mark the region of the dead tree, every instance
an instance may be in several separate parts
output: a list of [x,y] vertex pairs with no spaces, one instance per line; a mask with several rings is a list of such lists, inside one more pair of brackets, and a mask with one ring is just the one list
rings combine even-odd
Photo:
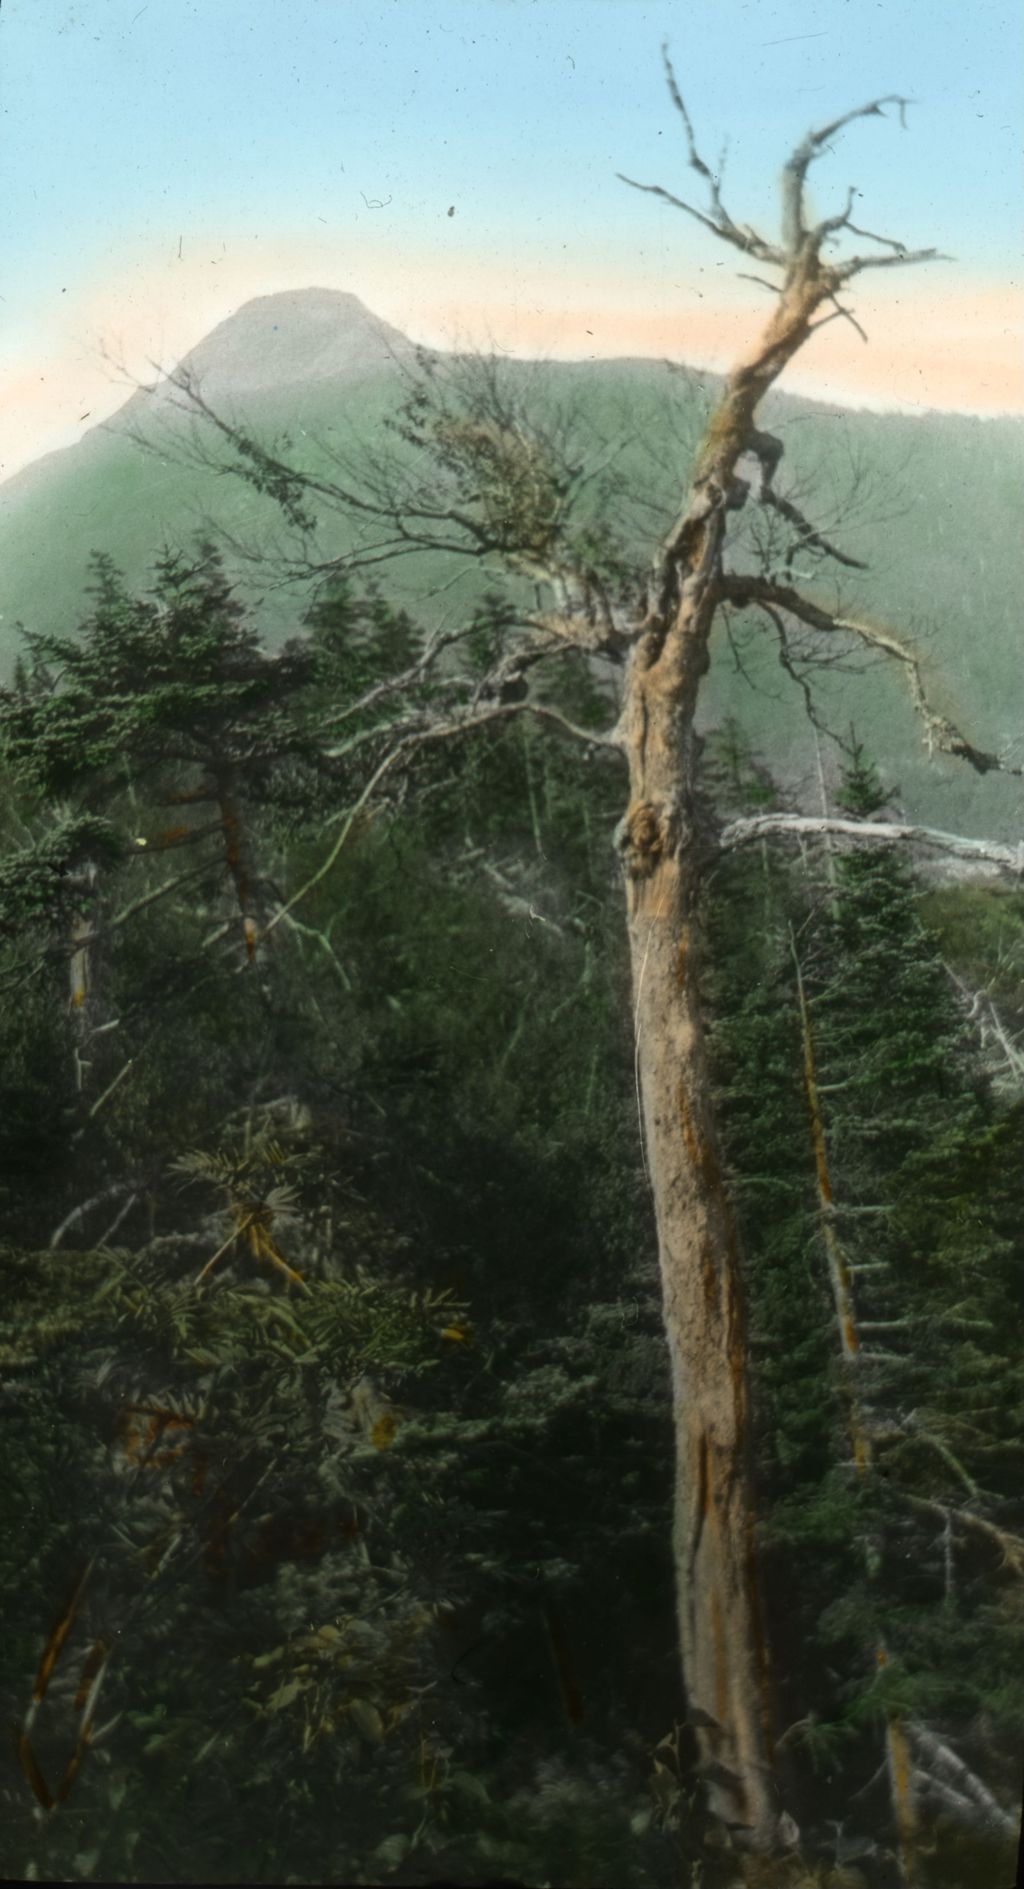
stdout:
[[[431,551],[474,561],[520,580],[505,653],[475,691],[399,718],[368,769],[365,785],[316,877],[330,869],[361,809],[424,748],[504,717],[528,713],[625,763],[629,796],[616,837],[625,891],[644,1155],[654,1203],[674,1397],[676,1450],[674,1547],[682,1670],[710,1808],[738,1848],[770,1854],[793,1840],[775,1783],[767,1649],[756,1576],[756,1515],[749,1470],[750,1412],[740,1253],[716,1135],[698,978],[701,887],[714,850],[700,812],[696,718],[716,623],[745,610],[777,640],[784,667],[807,688],[792,659],[792,636],[805,634],[821,657],[861,650],[894,663],[909,688],[928,749],[960,758],[982,773],[1001,766],[932,706],[916,652],[894,629],[797,588],[789,555],[780,576],[751,554],[740,516],[755,509],[817,566],[857,565],[782,487],[783,444],[759,427],[759,405],[790,362],[824,323],[843,320],[862,332],[845,299],[861,275],[934,261],[937,253],[859,228],[852,220],[855,192],[837,212],[815,221],[807,206],[810,168],[855,121],[906,115],[904,98],[880,97],[807,134],[783,168],[780,236],[770,240],[726,210],[719,178],[700,155],[688,110],[666,53],[667,86],[702,199],[700,206],[658,185],[627,183],[677,208],[737,254],[776,299],[761,336],[730,372],[713,403],[673,521],[643,583],[616,549],[616,493],[609,487],[602,530],[584,528],[598,468],[530,415],[496,362],[425,357],[395,434],[367,459],[311,473],[213,411],[186,373],[174,378],[179,403],[204,429],[206,463],[235,472],[277,502],[296,534],[295,567],[308,574]],[[602,732],[579,727],[532,687],[539,665],[571,652],[607,673],[619,710]],[[843,822],[773,816],[735,824],[721,837],[727,846],[779,831],[848,832]],[[342,514],[356,536],[348,559],[317,558],[312,506]],[[973,843],[922,829],[887,828],[885,837],[969,852]],[[1016,850],[988,848],[993,864],[1020,871]],[[269,920],[273,926],[306,894],[310,880]],[[856,838],[881,839],[881,831],[858,822]]]

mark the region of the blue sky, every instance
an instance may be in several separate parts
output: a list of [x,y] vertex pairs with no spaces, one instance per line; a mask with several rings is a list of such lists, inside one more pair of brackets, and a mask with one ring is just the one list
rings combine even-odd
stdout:
[[915,243],[937,243],[958,258],[945,287],[1015,284],[1024,194],[1019,149],[1024,93],[1024,14],[996,0],[637,0],[144,0],[4,0],[0,20],[2,330],[4,353],[26,385],[34,359],[80,361],[108,327],[141,347],[140,326],[160,313],[150,350],[188,345],[245,293],[296,284],[304,253],[335,286],[351,288],[393,319],[423,306],[422,330],[441,321],[438,283],[445,285],[449,327],[462,290],[472,319],[508,305],[510,269],[533,309],[587,299],[614,308],[619,326],[670,296],[692,294],[700,271],[717,270],[727,300],[734,293],[730,266],[686,220],[615,182],[618,169],[684,191],[693,182],[662,81],[658,45],[667,36],[701,140],[714,158],[728,135],[727,196],[743,219],[773,221],[776,168],[806,126],[882,92],[911,94],[910,131],[870,121],[856,127],[816,173],[823,206],[841,202],[848,182],[862,189],[858,219]]

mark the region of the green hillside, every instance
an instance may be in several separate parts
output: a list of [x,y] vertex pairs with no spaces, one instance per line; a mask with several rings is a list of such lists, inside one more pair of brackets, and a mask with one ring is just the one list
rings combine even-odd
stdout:
[[[1021,572],[1018,496],[1024,471],[1024,430],[1019,422],[937,414],[910,416],[850,411],[775,394],[765,407],[765,422],[786,439],[783,488],[797,482],[806,511],[827,522],[844,548],[871,566],[867,573],[843,572],[842,589],[827,600],[883,614],[926,655],[934,698],[985,748],[1003,752],[1019,738],[1022,687],[1017,599]],[[239,482],[180,461],[187,425],[159,391],[135,394],[120,415],[73,447],[40,461],[0,486],[0,660],[10,668],[19,620],[34,628],[63,629],[80,618],[86,563],[93,549],[109,552],[132,583],[140,583],[159,549],[186,543],[208,523],[264,550],[284,536],[275,508]],[[409,345],[350,297],[311,290],[250,303],[189,357],[212,403],[311,465],[330,468],[332,451],[352,458],[381,438],[382,423],[402,396]],[[532,382],[532,396],[545,411],[571,411],[578,436],[597,454],[608,452],[638,499],[628,526],[639,560],[671,510],[703,414],[702,381],[657,361],[507,366]],[[979,781],[954,763],[926,759],[898,678],[873,667],[858,675],[830,675],[821,689],[825,721],[843,730],[853,721],[899,789],[907,812],[941,824],[1016,836],[1019,798],[1010,781]],[[798,693],[753,621],[738,648],[720,647],[706,702],[711,720],[733,716],[793,790],[811,792],[813,755]],[[411,557],[380,574],[389,592],[429,621],[487,584],[488,575]],[[294,630],[305,603],[300,588],[279,584],[275,571],[228,559],[269,642]],[[320,520],[320,551],[335,556],[349,544],[345,526],[325,515]],[[142,430],[157,449],[144,452],[128,434]]]

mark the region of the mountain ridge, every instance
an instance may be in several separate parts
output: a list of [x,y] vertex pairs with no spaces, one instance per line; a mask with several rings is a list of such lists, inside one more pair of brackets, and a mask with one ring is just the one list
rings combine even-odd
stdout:
[[[1024,422],[1011,417],[885,414],[808,400],[780,388],[765,400],[764,423],[786,437],[786,480],[822,520],[860,466],[871,501],[835,510],[831,532],[870,569],[844,580],[844,604],[894,621],[927,655],[933,695],[980,747],[998,751],[1019,739],[1019,495],[1024,476]],[[244,482],[184,462],[175,435],[188,426],[165,379],[154,392],[136,391],[115,415],[70,446],[36,460],[0,485],[0,666],[10,672],[14,624],[66,633],[83,620],[89,553],[108,552],[132,588],[144,588],[162,550],[189,546],[205,531],[266,548],[282,532],[279,513]],[[252,299],[204,338],[181,362],[216,407],[329,478],[338,472],[333,452],[354,460],[396,410],[416,345],[347,292],[312,288]],[[566,409],[575,414],[592,446],[611,447],[626,490],[655,503],[634,552],[642,563],[671,510],[703,425],[714,377],[651,360],[528,362],[512,358],[502,368],[557,425]],[[971,828],[976,798],[963,770],[930,767],[919,755],[920,737],[895,675],[880,689],[875,677],[836,676],[830,725],[848,730],[852,722],[904,785],[912,811],[937,825]],[[707,715],[745,718],[766,759],[793,773],[792,741],[775,650],[762,638],[738,660],[722,645],[706,690]],[[460,580],[465,603],[492,578],[411,557],[387,569],[387,589],[429,628],[451,601],[444,586]],[[298,628],[305,607],[301,591],[276,585],[260,568],[227,559],[255,628],[273,645]],[[321,504],[320,552],[327,559],[344,554],[352,539]],[[1019,831],[1019,815],[1005,779],[996,792],[1007,837]],[[130,437],[158,420],[145,453]]]
[[[179,359],[171,373],[187,372],[214,406],[297,388],[364,380],[412,364],[421,349],[405,333],[373,312],[355,292],[312,286],[303,289],[281,290],[245,300]],[[127,415],[134,419],[173,405],[174,383],[166,373],[153,382],[137,387],[119,408],[70,444],[39,455],[0,481],[0,511],[10,495],[22,493],[84,446],[116,428]],[[908,411],[870,406],[851,406],[819,396],[793,394],[782,388],[773,396],[810,413],[862,415],[932,425],[945,423],[1024,432],[1024,416],[1009,414],[978,415],[937,408]],[[626,354],[596,359],[583,356],[550,364],[567,374],[643,372],[666,365],[653,357]],[[722,374],[680,363],[677,370],[703,382],[719,384]]]

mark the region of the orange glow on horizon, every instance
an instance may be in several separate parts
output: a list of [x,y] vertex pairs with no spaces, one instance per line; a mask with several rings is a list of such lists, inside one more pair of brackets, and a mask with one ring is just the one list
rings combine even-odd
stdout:
[[[707,291],[680,276],[620,282],[593,257],[590,269],[518,271],[496,258],[397,253],[367,239],[345,259],[329,241],[297,237],[263,242],[250,238],[230,246],[196,243],[192,259],[165,256],[146,267],[129,263],[67,297],[48,332],[43,322],[0,377],[0,479],[51,451],[71,444],[122,406],[136,380],[152,380],[154,362],[170,366],[251,297],[312,286],[351,290],[376,314],[427,346],[496,349],[522,359],[667,358],[719,373],[754,342],[770,301],[756,286],[699,273]],[[849,323],[837,318],[813,338],[781,382],[786,391],[840,404],[916,412],[939,409],[986,415],[1024,415],[1024,358],[1021,296],[1011,285],[958,280],[943,272],[864,279],[853,307],[871,340],[867,346]]]
[[[869,337],[867,346],[850,324],[838,318],[815,336],[787,371],[780,385],[789,392],[843,404],[907,410],[955,410],[985,415],[1024,414],[1024,324],[1020,300],[1008,289],[989,286],[940,296],[921,292],[872,307],[866,295],[856,315]],[[684,293],[675,307],[634,308],[612,305],[570,314],[563,303],[558,315],[518,308],[514,313],[515,354],[562,358],[666,358],[721,373],[755,340],[764,315],[756,303],[736,300],[690,305]],[[476,323],[465,301],[425,308],[433,341],[495,328],[493,311],[480,306]]]

